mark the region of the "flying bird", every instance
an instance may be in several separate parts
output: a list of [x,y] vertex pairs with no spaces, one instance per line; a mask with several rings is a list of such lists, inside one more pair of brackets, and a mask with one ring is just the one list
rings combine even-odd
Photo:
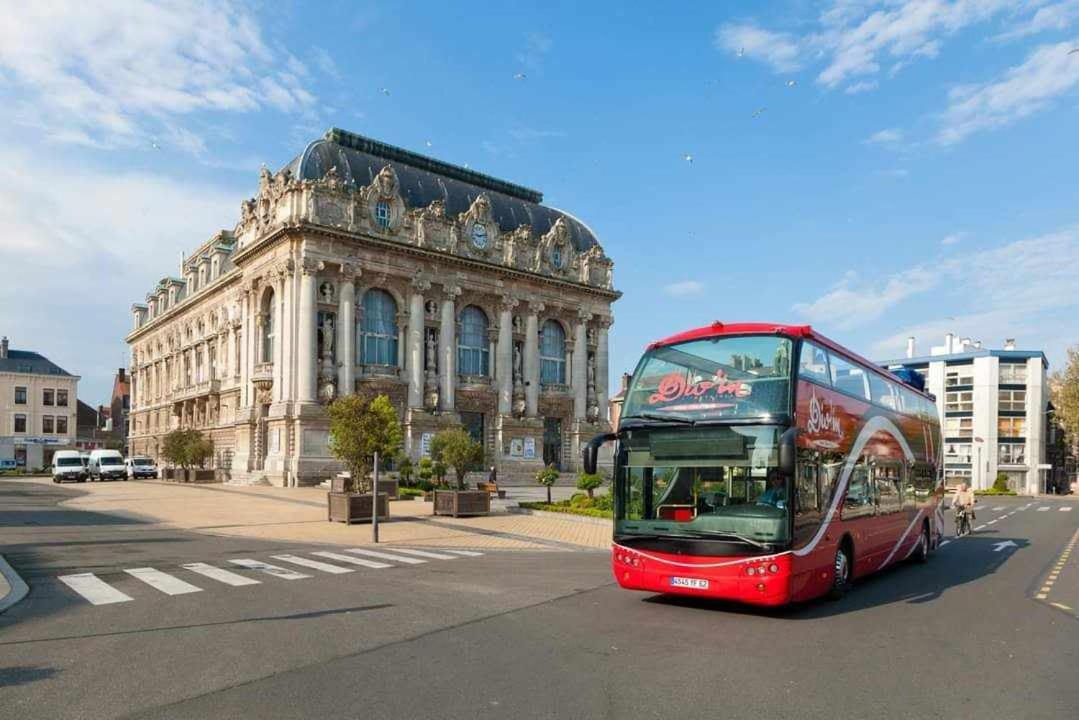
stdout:
[[516,80],[523,80],[527,78],[526,74],[522,72],[519,72],[514,74],[513,78]]
[[786,87],[792,88],[796,86],[797,85],[797,81],[793,79],[787,81],[786,85],[788,86]]
[[741,59],[744,55],[744,47],[741,47],[737,52],[737,57]]
[[378,89],[380,93],[386,96],[390,96],[390,91],[386,87],[382,87]]
[[155,149],[160,150],[161,148],[159,144],[155,141],[151,141],[151,146]]
[[767,108],[765,107],[760,107],[753,111],[752,116],[753,118],[757,118],[765,112]]
[[428,140],[426,142],[426,146],[428,147],[432,147],[433,144],[432,141]]
[[1079,48],[1073,48],[1075,49],[1071,49],[1068,53],[1068,55],[1075,54],[1079,53]]
[[688,154],[684,154],[683,159],[688,162],[691,163],[693,162],[693,157],[692,155],[687,153]]

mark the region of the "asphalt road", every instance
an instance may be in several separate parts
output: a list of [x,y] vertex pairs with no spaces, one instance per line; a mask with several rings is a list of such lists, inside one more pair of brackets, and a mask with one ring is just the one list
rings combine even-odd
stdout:
[[[148,525],[142,519],[59,509],[54,503],[80,490],[0,482],[0,550],[31,586],[29,598],[0,616],[0,718],[593,718],[597,717],[670,718],[1072,718],[1079,703],[1079,617],[1079,562],[1067,550],[1079,527],[1079,503],[1069,501],[990,500],[979,512],[978,533],[942,547],[927,566],[906,564],[859,583],[845,600],[767,611],[622,591],[611,583],[606,553],[486,551],[479,555],[330,574],[272,559],[281,554],[310,559],[323,548],[197,535]],[[88,571],[131,600],[95,606],[56,578]],[[201,590],[172,596],[154,589],[124,570],[150,565]],[[259,584],[231,587],[178,567],[199,562],[227,568]],[[230,564],[236,558],[250,558],[302,571],[312,577],[290,581]]]

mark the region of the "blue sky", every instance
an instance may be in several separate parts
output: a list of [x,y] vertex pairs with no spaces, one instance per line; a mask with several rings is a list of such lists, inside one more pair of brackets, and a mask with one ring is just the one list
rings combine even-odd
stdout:
[[615,305],[611,378],[632,367],[647,341],[715,319],[809,322],[861,353],[878,359],[900,356],[911,333],[925,350],[950,330],[995,346],[1014,336],[1022,348],[1044,349],[1054,366],[1079,338],[1079,143],[1079,0],[921,0],[790,2],[703,3],[675,11],[655,3],[267,3],[56,3],[46,8],[10,3],[0,34],[0,227],[0,332],[82,375],[81,398],[103,402],[124,356],[130,306],[176,266],[180,254],[237,221],[240,201],[254,192],[261,163],[276,169],[334,125],[542,190],[548,204],[571,211],[594,228],[616,265],[615,283],[626,295]]

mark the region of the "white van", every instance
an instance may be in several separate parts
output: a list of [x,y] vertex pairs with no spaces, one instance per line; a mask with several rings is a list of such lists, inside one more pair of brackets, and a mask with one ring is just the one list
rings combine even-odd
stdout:
[[90,456],[89,471],[91,480],[120,479],[127,480],[127,471],[123,457],[119,451],[104,449],[93,450]]
[[127,476],[130,479],[145,478],[157,478],[158,473],[155,462],[152,458],[138,456],[126,459],[126,464]]
[[62,450],[56,452],[53,456],[51,470],[53,482],[58,483],[68,480],[80,482],[84,482],[87,477],[87,472],[79,452],[72,450]]

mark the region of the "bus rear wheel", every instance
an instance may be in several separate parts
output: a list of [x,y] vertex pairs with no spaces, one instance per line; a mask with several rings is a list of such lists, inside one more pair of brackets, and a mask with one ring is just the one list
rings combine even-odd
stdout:
[[914,560],[918,563],[923,564],[929,561],[930,546],[928,527],[923,524],[921,534],[914,552]]
[[851,554],[848,545],[842,544],[837,548],[834,560],[834,573],[832,586],[829,592],[828,597],[832,600],[839,600],[849,592],[852,563]]

